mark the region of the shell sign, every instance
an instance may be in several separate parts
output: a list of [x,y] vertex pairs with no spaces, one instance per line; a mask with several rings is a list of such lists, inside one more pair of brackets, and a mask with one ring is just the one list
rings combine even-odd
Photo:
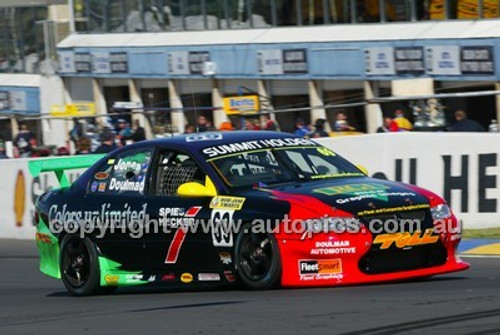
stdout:
[[15,185],[14,194],[14,210],[16,225],[17,227],[21,227],[25,209],[25,201],[26,197],[25,184],[25,178],[22,170],[19,170],[17,174]]

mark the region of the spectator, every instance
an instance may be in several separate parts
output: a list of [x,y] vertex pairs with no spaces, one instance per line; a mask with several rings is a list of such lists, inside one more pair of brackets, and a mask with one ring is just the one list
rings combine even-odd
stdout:
[[131,139],[132,134],[132,130],[130,127],[128,122],[124,119],[119,119],[118,122],[118,136],[122,145],[125,145],[127,141]]
[[5,144],[3,140],[0,140],[0,159],[8,159],[10,158],[6,155]]
[[413,130],[413,126],[411,122],[406,118],[405,118],[403,110],[399,109],[395,111],[395,118],[394,120],[397,124],[399,132],[400,131],[409,131]]
[[230,131],[234,130],[234,128],[231,123],[232,122],[222,122],[220,127],[220,131]]
[[256,120],[247,118],[246,120],[245,118],[245,124],[244,129],[247,130],[261,130],[260,126],[258,125],[258,121]]
[[185,134],[190,134],[195,133],[195,127],[192,125],[188,124],[187,126],[186,124],[185,130]]
[[[69,156],[70,154],[70,150],[69,152],[68,148],[64,147],[59,147],[57,150],[57,154],[55,155],[60,156]],[[81,137],[80,141],[82,139]]]
[[33,151],[32,141],[34,140],[34,136],[33,134],[28,128],[26,124],[21,124],[21,129],[15,138],[14,143],[14,145],[17,149],[21,158],[26,158],[31,156]]
[[382,126],[377,129],[377,133],[396,132],[400,131],[399,130],[398,124],[392,118],[388,116],[384,117],[384,122]]
[[334,127],[336,131],[351,131],[355,130],[355,128],[349,125],[346,114],[342,111],[338,111],[336,114],[336,121]]
[[198,132],[204,132],[211,131],[212,129],[212,125],[204,115],[199,115],[197,119],[197,124]]
[[52,151],[47,147],[39,147],[35,149],[34,149],[30,157],[48,157],[52,155]]
[[139,121],[140,120],[134,120],[134,127],[135,129],[133,134],[130,139],[134,141],[134,142],[138,142],[146,140],[145,131],[145,130],[141,125]]
[[264,130],[271,131],[276,131],[277,129],[275,122],[272,119],[270,115],[271,114],[266,114],[265,116],[264,114],[265,121],[262,129]]
[[310,136],[312,138],[328,137],[330,135],[324,130],[326,121],[327,120],[320,118],[315,121],[314,130]]
[[74,125],[70,132],[69,133],[70,138],[73,142],[76,148],[78,140],[82,137],[84,133],[82,124],[81,124],[77,118],[74,118],[73,121]]
[[482,125],[480,125],[477,121],[471,120],[467,118],[467,113],[463,110],[457,110],[454,114],[455,120],[456,122],[450,127],[450,131],[459,132],[481,132],[485,131],[485,130]]
[[305,123],[304,119],[299,117],[299,118],[296,119],[295,124],[296,130],[295,128],[294,134],[298,135],[302,137],[306,137],[310,132],[310,130],[306,124]]
[[95,151],[95,153],[108,153],[116,149],[117,145],[116,147],[115,140],[114,142],[115,137],[111,130],[107,129],[105,129],[103,133],[101,135],[101,144]]
[[92,144],[91,140],[87,137],[82,137],[78,142],[76,150],[76,154],[79,155],[87,154],[91,153],[91,148]]

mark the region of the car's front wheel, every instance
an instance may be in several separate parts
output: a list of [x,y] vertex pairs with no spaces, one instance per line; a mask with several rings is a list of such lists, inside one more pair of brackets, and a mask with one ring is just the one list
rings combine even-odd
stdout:
[[251,231],[251,225],[246,225],[238,235],[236,240],[235,255],[236,270],[240,279],[247,288],[255,290],[262,290],[275,287],[280,284],[281,276],[281,262],[278,244],[276,239],[273,234],[268,233],[254,232]]
[[98,256],[96,248],[93,242],[88,238],[82,238],[76,235],[65,235],[61,242],[60,257],[60,267],[62,280],[66,288],[72,295],[79,296],[86,296],[101,293],[100,280],[100,273],[98,261]]

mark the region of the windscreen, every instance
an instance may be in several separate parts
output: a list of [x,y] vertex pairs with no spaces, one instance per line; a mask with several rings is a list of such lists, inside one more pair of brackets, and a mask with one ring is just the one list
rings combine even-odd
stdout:
[[276,185],[284,183],[309,181],[322,179],[363,176],[363,173],[352,164],[326,147],[316,146],[287,147],[252,150],[220,156],[209,160],[230,187],[263,187]]

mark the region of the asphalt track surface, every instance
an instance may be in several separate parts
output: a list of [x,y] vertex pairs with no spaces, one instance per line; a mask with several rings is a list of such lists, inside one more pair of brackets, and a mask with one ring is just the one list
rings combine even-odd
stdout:
[[256,292],[242,290],[170,292],[163,290],[123,289],[110,296],[75,298],[68,295],[61,282],[46,277],[37,271],[38,263],[34,242],[6,240],[0,240],[0,334],[146,334],[339,334],[379,335],[384,334],[475,334],[479,335],[500,334],[500,258],[468,258],[473,267],[468,271],[419,281],[347,287],[307,289],[285,289]]

